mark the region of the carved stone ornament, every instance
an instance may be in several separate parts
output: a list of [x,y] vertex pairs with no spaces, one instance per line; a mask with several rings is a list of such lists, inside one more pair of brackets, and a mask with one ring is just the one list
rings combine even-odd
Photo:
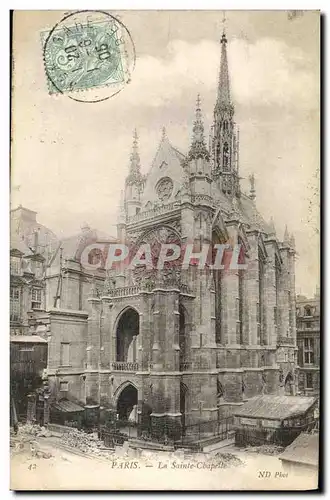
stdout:
[[173,182],[169,177],[165,177],[165,178],[160,179],[156,187],[156,191],[158,196],[161,201],[167,201],[170,197],[172,193],[173,189]]
[[[149,288],[154,286],[156,278],[157,265],[162,244],[167,243],[172,243],[180,246],[180,237],[176,234],[174,229],[164,226],[160,226],[151,231],[148,232],[143,235],[132,250],[132,254],[134,255],[138,248],[145,244],[150,245],[152,262],[153,262],[153,269],[148,271],[144,265],[136,266],[133,271],[133,280],[136,285],[144,285],[149,291]],[[169,267],[179,268],[180,258],[172,263],[165,262],[165,270]],[[159,280],[159,272],[158,274],[157,280]],[[162,283],[163,279],[161,279]]]

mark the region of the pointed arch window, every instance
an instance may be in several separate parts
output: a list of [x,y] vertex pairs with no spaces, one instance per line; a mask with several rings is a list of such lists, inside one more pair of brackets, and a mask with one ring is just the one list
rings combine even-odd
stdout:
[[221,147],[219,143],[218,143],[216,147],[216,162],[218,167],[220,167],[221,161]]
[[228,125],[228,121],[226,119],[223,123],[223,128],[224,132],[227,132],[229,127]]
[[[245,270],[240,269],[238,272],[238,307],[237,340],[239,344],[244,344],[244,334],[243,330],[244,318],[244,277]],[[245,256],[243,244],[241,238],[238,238],[238,243],[240,246],[240,252],[238,260],[239,264],[245,264]]]
[[216,343],[221,344],[223,339],[222,338],[222,292],[223,294],[222,287],[222,281],[223,277],[221,269],[215,269],[214,272],[215,294],[215,314],[216,322],[215,320],[216,339]]
[[224,171],[228,171],[229,169],[229,146],[227,142],[226,142],[223,147],[223,169]]
[[275,261],[275,278],[276,298],[276,304],[274,310],[274,321],[276,329],[276,332],[279,327],[280,323],[280,314],[279,305],[280,285],[280,277],[281,271],[280,264],[276,256]]
[[265,264],[261,249],[259,246],[258,251],[258,269],[259,291],[259,296],[257,306],[257,343],[262,345],[266,343],[266,339],[264,337],[265,330],[264,327],[264,323],[265,317],[264,310],[265,300],[264,302],[265,286]]

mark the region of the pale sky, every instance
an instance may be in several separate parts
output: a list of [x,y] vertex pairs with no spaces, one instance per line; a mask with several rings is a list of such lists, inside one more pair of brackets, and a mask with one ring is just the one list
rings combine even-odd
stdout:
[[[116,96],[106,101],[90,104],[73,101],[64,95],[49,95],[43,64],[40,32],[51,28],[63,17],[64,11],[17,11],[14,19],[12,141],[12,185],[21,187],[12,191],[12,208],[20,204],[38,212],[38,221],[53,230],[58,236],[78,233],[83,222],[115,236],[116,210],[127,173],[134,126],[138,129],[142,170],[148,172],[160,140],[162,127],[166,126],[168,136],[172,144],[185,152],[189,146],[197,92],[201,94],[206,135],[211,125],[220,60],[220,40],[223,16],[221,11],[130,11],[114,12],[129,29],[135,44],[137,59],[131,83]],[[291,21],[285,11],[227,11],[228,58],[236,121],[240,128],[240,169],[243,191],[248,189],[248,174],[254,172],[256,177],[257,207],[267,221],[273,215],[279,238],[283,238],[285,223],[295,235],[297,251],[296,286],[298,293],[313,295],[319,280],[319,83],[319,13],[307,12]]]

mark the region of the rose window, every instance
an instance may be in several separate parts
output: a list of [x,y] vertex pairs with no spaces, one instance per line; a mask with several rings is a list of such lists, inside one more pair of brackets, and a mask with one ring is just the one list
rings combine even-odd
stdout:
[[158,183],[156,187],[156,191],[158,196],[161,201],[165,201],[169,199],[172,193],[173,189],[173,181],[169,178],[162,178]]

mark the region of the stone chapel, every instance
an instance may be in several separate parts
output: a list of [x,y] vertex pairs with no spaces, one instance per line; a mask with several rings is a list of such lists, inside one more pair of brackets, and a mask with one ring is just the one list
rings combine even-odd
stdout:
[[[71,320],[71,328],[59,327],[60,334],[51,334],[49,353],[54,353],[52,369],[48,374],[50,386],[56,387],[57,397],[72,397],[86,404],[99,404],[117,414],[117,418],[127,419],[134,410],[141,416],[146,408],[153,427],[160,429],[176,429],[202,421],[222,419],[231,414],[246,400],[258,394],[295,394],[296,383],[295,264],[295,238],[286,230],[282,241],[277,237],[273,221],[266,223],[256,208],[254,176],[250,176],[251,188],[249,195],[241,191],[239,168],[239,134],[235,119],[235,108],[231,97],[227,55],[227,38],[225,32],[221,39],[221,60],[213,123],[209,141],[205,139],[200,100],[198,96],[190,149],[185,155],[174,147],[164,131],[148,175],[142,175],[136,132],[134,139],[124,191],[118,213],[117,240],[135,249],[148,242],[154,252],[163,243],[176,243],[182,247],[193,242],[197,250],[205,243],[212,245],[228,242],[241,245],[240,260],[246,264],[245,270],[233,269],[213,270],[207,266],[200,270],[192,261],[187,270],[179,266],[148,270],[143,265],[129,270],[125,264],[103,274],[101,289],[91,288],[88,298],[81,302],[80,310],[63,312],[63,323]],[[61,344],[71,344],[71,363],[67,354],[66,366],[62,366],[60,359]]]

